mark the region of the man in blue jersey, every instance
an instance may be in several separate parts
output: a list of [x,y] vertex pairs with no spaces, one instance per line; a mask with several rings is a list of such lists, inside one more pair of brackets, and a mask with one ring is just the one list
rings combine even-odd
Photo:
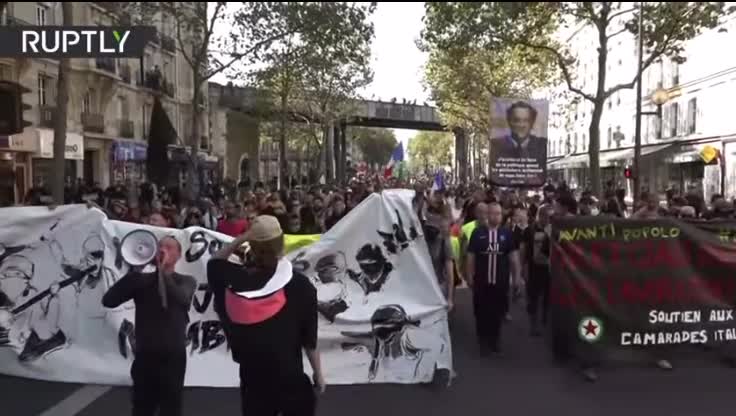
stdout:
[[497,203],[489,203],[486,213],[478,213],[487,215],[487,225],[478,226],[471,235],[468,245],[466,264],[470,286],[473,291],[473,301],[477,335],[483,356],[490,351],[496,353],[501,353],[501,328],[506,312],[509,300],[508,293],[511,284],[521,286],[521,266],[519,254],[519,242],[514,238],[511,230],[501,226],[503,218],[501,206]]

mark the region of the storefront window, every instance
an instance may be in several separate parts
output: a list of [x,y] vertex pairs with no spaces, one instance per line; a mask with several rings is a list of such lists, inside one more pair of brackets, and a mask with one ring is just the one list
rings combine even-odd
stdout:
[[[42,159],[38,158],[32,160],[33,183],[36,184],[42,183],[50,187],[53,179],[56,175],[54,168],[54,159]],[[65,182],[73,181],[77,176],[77,164],[75,160],[65,160]]]
[[705,165],[701,162],[690,162],[688,163],[674,164],[670,166],[669,173],[669,186],[682,192],[686,192],[690,186],[697,186],[703,183]]

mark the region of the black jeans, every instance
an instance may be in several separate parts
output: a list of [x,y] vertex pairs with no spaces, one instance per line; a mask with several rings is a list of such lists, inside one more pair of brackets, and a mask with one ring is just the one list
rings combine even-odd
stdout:
[[248,387],[241,373],[241,403],[243,416],[314,416],[316,412],[316,399],[315,392],[308,376],[304,375],[303,380],[299,380],[294,383],[294,387],[284,388],[265,389],[264,386],[259,385],[258,380],[251,379],[252,386]]
[[527,288],[527,311],[533,324],[537,324],[538,311],[541,302],[542,309],[541,314],[541,323],[546,324],[548,319],[549,307],[550,281],[550,274],[547,266],[536,266],[529,269],[529,282]]
[[500,282],[494,285],[476,285],[473,290],[473,302],[477,336],[481,347],[498,347],[501,336],[501,327],[508,309],[509,299],[509,286],[508,282]]
[[137,352],[131,370],[131,374],[133,381],[133,416],[178,416],[182,415],[182,395],[184,379],[186,368],[186,352],[183,348],[181,351],[161,352]]

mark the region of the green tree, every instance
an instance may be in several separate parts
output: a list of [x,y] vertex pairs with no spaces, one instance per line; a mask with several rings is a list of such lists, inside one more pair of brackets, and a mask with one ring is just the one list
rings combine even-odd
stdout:
[[391,154],[398,144],[398,142],[393,131],[389,129],[381,128],[373,128],[351,127],[346,135],[353,138],[355,144],[363,157],[363,161],[371,165],[377,164],[383,166],[389,161]]
[[[456,2],[449,3],[431,2],[427,6],[423,39],[438,49],[450,50],[460,44],[488,50],[519,48],[526,53],[537,55],[541,52],[554,61],[569,91],[592,104],[593,110],[589,128],[589,151],[592,191],[600,196],[601,186],[599,158],[600,146],[600,124],[606,100],[618,91],[633,88],[638,80],[638,74],[632,75],[631,81],[611,86],[606,83],[608,56],[611,40],[625,32],[637,33],[639,9],[631,4],[622,2],[570,2],[478,3]],[[715,27],[726,10],[723,2],[649,2],[643,4],[644,69],[665,55],[680,60],[685,41],[691,39],[707,28]],[[594,30],[597,40],[597,75],[593,91],[586,91],[576,81],[574,68],[578,59],[566,43],[559,40],[558,30],[571,27]]]
[[[287,125],[290,116],[300,116],[311,111],[321,117],[320,122],[328,125],[340,108],[339,104],[370,80],[369,62],[370,50],[369,46],[373,36],[373,27],[368,18],[375,8],[375,4],[363,4],[343,2],[283,2],[279,3],[265,3],[279,17],[270,23],[289,34],[270,45],[259,57],[259,69],[249,74],[260,88],[268,89],[273,95],[275,106],[280,115],[279,151],[281,155],[281,187],[285,186],[284,180],[288,177],[288,165],[285,157],[287,145]],[[323,138],[323,145],[327,150],[331,150]]]
[[552,82],[547,70],[553,62],[541,54],[530,54],[518,47],[492,50],[477,48],[472,45],[456,45],[449,49],[442,49],[429,40],[419,43],[420,48],[430,54],[425,70],[425,82],[440,110],[444,121],[451,127],[460,127],[470,130],[488,131],[490,119],[488,112],[491,97],[527,97],[535,90]]
[[[292,34],[288,29],[276,24],[282,17],[283,10],[277,3],[255,2],[232,3],[224,2],[134,2],[130,3],[113,3],[119,17],[137,24],[154,25],[160,27],[164,35],[173,37],[175,48],[191,70],[192,86],[191,95],[181,97],[191,104],[191,123],[189,132],[179,132],[182,142],[192,149],[188,162],[187,198],[193,199],[199,194],[200,182],[198,163],[198,154],[202,138],[203,116],[206,112],[206,98],[204,88],[208,80],[218,74],[231,70],[238,64],[252,65],[275,43]],[[227,31],[217,30],[227,26]]]
[[450,165],[452,161],[451,152],[454,140],[451,134],[443,132],[432,132],[422,131],[409,141],[408,150],[412,171],[416,172],[423,171],[427,172],[431,169],[436,169],[440,167]]

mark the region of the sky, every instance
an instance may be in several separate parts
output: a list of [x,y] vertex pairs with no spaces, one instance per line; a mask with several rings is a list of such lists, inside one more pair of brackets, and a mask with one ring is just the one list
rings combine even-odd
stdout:
[[[374,94],[376,99],[388,101],[395,97],[399,101],[405,98],[412,101],[416,99],[418,104],[428,100],[428,94],[424,90],[422,83],[423,77],[423,67],[426,61],[426,54],[422,53],[415,45],[415,41],[419,38],[422,27],[422,18],[424,14],[424,2],[398,2],[394,3],[380,2],[373,16],[373,21],[375,28],[375,37],[372,48],[372,68],[374,72],[374,80],[363,95],[368,99]],[[406,147],[409,138],[413,137],[417,132],[410,130],[395,129],[396,136]]]
[[[375,29],[375,37],[372,47],[372,68],[374,72],[373,82],[360,94],[365,98],[381,99],[386,102],[396,97],[398,101],[404,99],[421,103],[428,100],[428,96],[423,87],[423,68],[427,56],[416,47],[415,42],[420,35],[424,13],[424,2],[399,2],[393,3],[379,2],[372,18]],[[412,130],[394,129],[396,136],[406,147],[409,139],[418,132]],[[211,80],[225,85],[228,81],[221,73]],[[215,31],[227,30],[227,27],[219,28]]]

